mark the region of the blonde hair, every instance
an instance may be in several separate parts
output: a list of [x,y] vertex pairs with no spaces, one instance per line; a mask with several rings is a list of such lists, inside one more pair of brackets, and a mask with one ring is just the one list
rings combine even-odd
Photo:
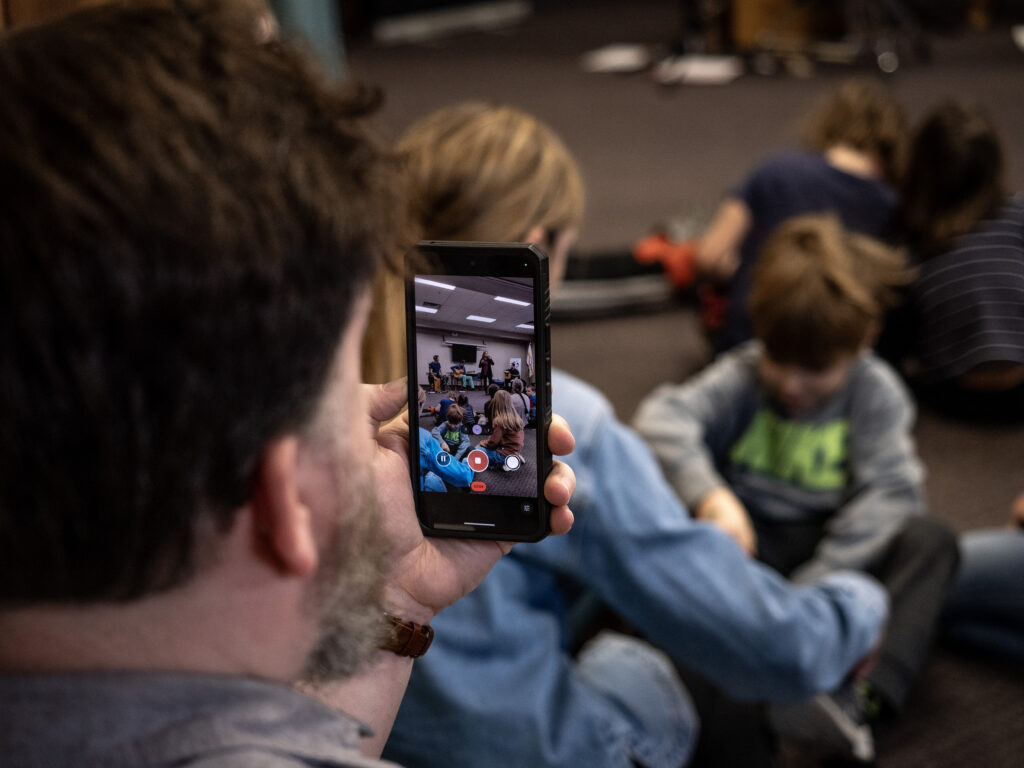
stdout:
[[908,283],[912,275],[900,253],[866,236],[846,231],[834,214],[795,217],[781,224],[766,242],[756,266],[749,306],[755,336],[762,341],[769,356],[775,361],[815,370],[823,370],[845,355],[856,353],[879,327],[887,308],[897,302],[897,288]]
[[[476,240],[514,242],[523,240],[533,226],[554,232],[579,225],[583,217],[584,185],[576,162],[556,134],[538,119],[516,108],[469,101],[442,108],[411,125],[395,147],[404,166],[404,184],[408,202],[409,245],[420,239]],[[404,275],[395,262],[388,262],[375,279],[369,328],[362,352],[363,379],[369,382],[382,382],[403,375],[405,368],[405,332],[402,313],[394,309],[403,305]]]
[[499,389],[494,395],[491,402],[491,424],[497,426],[510,433],[524,429],[524,423],[512,405],[510,394],[505,390]]
[[909,133],[908,122],[904,108],[887,86],[875,79],[861,77],[845,80],[837,90],[826,95],[811,112],[806,121],[804,140],[813,150],[824,151],[831,147],[845,145],[862,152],[874,154],[878,158],[885,179],[892,184],[899,183],[905,166]]
[[404,279],[401,267],[389,261],[378,270],[372,285],[370,313],[361,352],[362,381],[369,383],[383,383],[402,376],[406,374],[406,340],[404,312],[400,310],[404,305]]
[[558,136],[545,124],[517,108],[468,101],[440,109],[412,125],[398,142],[397,150],[406,170],[412,223],[424,238],[458,240],[521,241],[533,226],[555,231],[578,225],[583,216],[584,190],[578,166]]

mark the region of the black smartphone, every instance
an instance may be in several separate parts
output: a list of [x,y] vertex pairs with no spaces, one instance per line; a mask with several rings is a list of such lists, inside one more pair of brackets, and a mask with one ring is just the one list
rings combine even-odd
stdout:
[[423,241],[409,256],[406,283],[406,323],[410,416],[410,470],[420,524],[427,535],[536,542],[549,534],[549,508],[542,487],[553,463],[546,439],[550,421],[550,308],[547,255],[533,244]]

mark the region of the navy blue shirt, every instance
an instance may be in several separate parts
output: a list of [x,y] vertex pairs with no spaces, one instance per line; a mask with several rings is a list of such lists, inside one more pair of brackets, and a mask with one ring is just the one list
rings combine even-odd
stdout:
[[449,406],[456,404],[454,403],[456,402],[446,396],[439,401],[439,416],[442,421],[446,419]]
[[740,248],[740,264],[730,286],[728,309],[717,351],[723,351],[751,338],[752,332],[746,304],[751,290],[753,267],[768,236],[785,220],[800,215],[822,212],[834,212],[847,229],[882,239],[890,233],[897,201],[896,192],[883,181],[851,174],[829,164],[822,154],[808,152],[787,152],[771,158],[757,168],[730,196],[742,201],[751,213],[751,226]]

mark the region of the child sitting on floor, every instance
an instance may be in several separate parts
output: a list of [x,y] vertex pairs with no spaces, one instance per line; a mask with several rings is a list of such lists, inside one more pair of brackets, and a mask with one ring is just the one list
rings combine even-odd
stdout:
[[469,400],[468,396],[464,393],[460,393],[457,398],[457,405],[463,410],[462,431],[465,433],[470,433],[477,420],[477,416]]
[[445,420],[431,431],[431,435],[440,443],[442,449],[452,455],[455,461],[461,461],[470,448],[470,442],[468,436],[462,433],[462,426],[464,414],[462,408],[456,404],[448,406]]
[[491,420],[492,434],[477,446],[486,452],[492,466],[500,466],[506,470],[506,460],[509,456],[516,455],[522,464],[521,452],[524,442],[524,422],[513,407],[508,391],[499,389],[494,394],[491,401]]
[[905,348],[895,350],[922,401],[949,415],[998,423],[1024,421],[1024,195],[1011,196],[1005,187],[1006,166],[998,133],[985,110],[949,101],[928,113],[915,135],[905,186],[903,216],[908,244],[919,265],[919,273],[909,292],[908,310],[904,317]]
[[483,416],[478,418],[478,423],[482,426],[485,433],[490,434],[491,430],[490,426],[492,414],[493,400],[495,393],[501,389],[500,385],[492,383],[488,387],[487,392],[488,400],[484,403],[483,410]]
[[924,516],[923,473],[912,441],[913,405],[897,374],[870,350],[894,287],[908,279],[898,254],[865,236],[847,232],[833,215],[814,215],[788,220],[768,239],[759,259],[748,307],[756,339],[724,355],[690,382],[660,387],[639,407],[635,425],[656,452],[665,474],[694,515],[726,530],[746,551],[795,581],[809,583],[829,572],[853,568],[871,574],[889,590],[892,616],[876,667],[858,688],[845,688],[789,709],[772,710],[778,732],[866,760],[873,751],[868,715],[899,712],[928,650],[933,628],[958,559],[955,535],[946,526]]

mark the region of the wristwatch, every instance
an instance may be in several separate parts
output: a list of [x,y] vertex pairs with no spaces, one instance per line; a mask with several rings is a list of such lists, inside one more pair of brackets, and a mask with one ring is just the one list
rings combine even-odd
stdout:
[[420,658],[428,651],[435,633],[430,625],[423,625],[385,613],[386,634],[378,648],[389,651],[401,656]]

